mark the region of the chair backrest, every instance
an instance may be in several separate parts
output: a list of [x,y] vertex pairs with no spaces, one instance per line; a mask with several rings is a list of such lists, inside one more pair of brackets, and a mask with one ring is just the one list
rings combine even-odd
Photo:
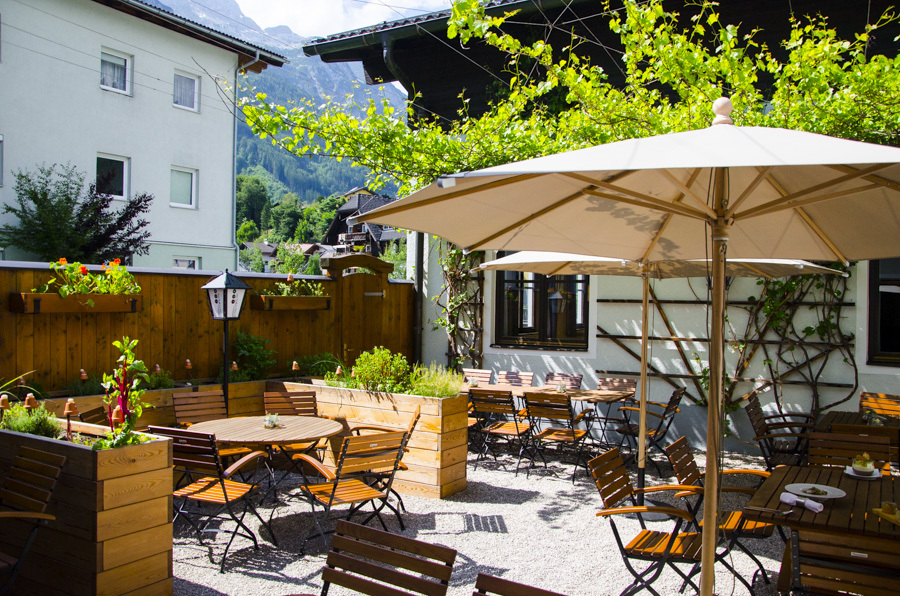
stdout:
[[598,379],[598,389],[603,390],[626,391],[636,391],[637,385],[637,379],[621,378],[610,378],[602,377]]
[[330,584],[342,586],[363,594],[422,594],[428,596],[444,596],[447,592],[457,552],[453,549],[416,540],[343,520],[338,520],[331,546],[322,572],[323,594],[327,592]]
[[81,422],[102,425],[109,425],[109,412],[107,406],[103,405],[79,413],[79,418]]
[[656,429],[656,435],[661,436],[666,432],[674,419],[674,415],[679,412],[679,405],[686,391],[686,387],[678,387],[673,392],[664,410],[661,414],[661,418],[658,419],[658,423]]
[[534,372],[504,371],[499,371],[497,377],[498,384],[502,384],[527,387],[533,384]]
[[527,415],[534,425],[538,419],[564,422],[567,428],[572,428],[574,415],[570,399],[568,395],[564,393],[536,392],[524,392],[523,396]]
[[480,384],[491,384],[492,377],[493,373],[492,370],[487,369],[463,368],[462,371],[467,381],[476,380]]
[[547,372],[545,378],[545,386],[555,386],[562,384],[568,389],[580,389],[582,385],[583,375],[578,373]]
[[417,423],[421,413],[421,405],[417,404],[408,424],[406,431],[407,433],[407,442],[411,438],[414,428]]
[[868,453],[870,459],[887,464],[885,472],[890,475],[890,463],[892,459],[890,440],[884,436],[844,434],[821,432],[810,432],[807,460],[808,465],[840,467],[842,468],[852,464],[853,459],[857,454]]
[[845,533],[835,534],[793,530],[791,537],[792,589],[797,593],[860,594],[889,596],[897,593],[897,586],[900,581],[900,553],[896,546],[896,540],[857,536]]
[[472,405],[472,410],[473,414],[477,414],[500,415],[515,418],[517,411],[512,392],[492,389],[471,388],[469,391],[469,400]]
[[171,438],[173,443],[172,449],[173,465],[176,470],[221,477],[223,473],[223,469],[216,443],[215,435],[182,429],[150,426],[147,432],[157,435]]
[[45,513],[56,483],[67,458],[63,456],[23,446],[20,446],[9,470],[0,487],[0,502],[3,506],[22,511]]
[[618,448],[614,448],[588,461],[588,466],[599,492],[605,509],[617,507],[623,500],[633,498],[634,492],[624,461]]
[[176,424],[192,424],[205,421],[226,418],[227,414],[223,390],[213,391],[178,393],[172,393]]
[[501,596],[565,596],[559,593],[515,582],[502,578],[482,573],[479,573],[476,580],[475,589],[472,596],[482,596],[494,594]]
[[756,436],[762,436],[768,434],[768,426],[765,420],[765,415],[760,404],[757,396],[755,392],[751,392],[746,398],[746,404],[744,408]]
[[679,484],[686,485],[701,485],[702,476],[686,438],[682,436],[670,445],[665,448],[667,456],[672,466]]
[[316,393],[314,390],[304,391],[264,392],[264,408],[267,413],[276,413],[282,415],[318,416],[316,397]]
[[392,431],[358,436],[344,437],[335,473],[336,477],[335,483],[357,474],[377,472],[382,473],[387,472],[391,473],[391,478],[387,481],[385,491],[389,490],[392,479],[392,473],[396,470],[403,453],[406,441],[408,436],[406,431]]
[[900,395],[883,394],[867,392],[860,392],[859,411],[863,413],[868,410],[871,410],[878,414],[896,417],[900,417]]

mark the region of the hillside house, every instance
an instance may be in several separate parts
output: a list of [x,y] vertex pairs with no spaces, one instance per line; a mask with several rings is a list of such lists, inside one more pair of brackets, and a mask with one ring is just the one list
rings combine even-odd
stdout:
[[[150,254],[135,257],[133,264],[160,268],[235,269],[238,251],[234,238],[236,117],[220,86],[233,83],[244,70],[256,72],[286,63],[282,56],[167,12],[159,3],[134,0],[21,0],[3,4],[0,26],[0,158],[0,202],[14,203],[14,173],[43,165],[71,163],[91,181],[110,174],[109,193],[124,197],[138,191],[155,195],[149,216]],[[31,256],[11,247],[2,258],[26,260]]]
[[380,256],[390,242],[405,238],[405,234],[394,229],[376,224],[356,223],[354,218],[391,202],[393,198],[376,194],[365,188],[357,188],[347,193],[345,203],[339,207],[326,233],[323,244],[334,246],[336,254],[342,254],[357,251],[369,253],[376,257]]

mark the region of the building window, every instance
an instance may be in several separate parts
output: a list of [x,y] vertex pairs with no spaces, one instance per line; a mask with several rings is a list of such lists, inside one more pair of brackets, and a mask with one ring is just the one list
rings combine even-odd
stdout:
[[900,366],[900,259],[891,259],[873,260],[869,262],[869,287],[868,364],[892,366]]
[[192,270],[196,270],[200,269],[200,257],[174,257],[172,268],[178,268]]
[[96,183],[98,192],[109,195],[119,199],[124,199],[128,196],[129,170],[129,158],[105,154],[101,154],[97,156],[96,179]]
[[131,94],[131,57],[129,56],[108,50],[101,50],[101,74],[100,83],[102,88],[127,94]]
[[197,183],[197,174],[196,170],[178,167],[173,166],[171,170],[170,185],[170,204],[174,206],[183,207],[196,207]]
[[194,111],[199,111],[199,77],[191,75],[187,73],[176,72],[174,75],[174,85],[173,102],[175,106]]
[[497,284],[495,328],[495,344],[499,347],[530,347],[542,349],[588,350],[588,301],[589,277],[582,275],[568,275],[546,276],[538,274],[507,271],[497,271],[496,276]]

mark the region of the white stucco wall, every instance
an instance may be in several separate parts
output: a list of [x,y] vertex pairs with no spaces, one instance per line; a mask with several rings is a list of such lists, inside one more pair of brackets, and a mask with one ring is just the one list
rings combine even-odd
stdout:
[[[173,256],[202,258],[202,268],[217,269],[236,266],[236,253],[232,243],[234,118],[217,94],[213,76],[233,82],[238,55],[147,22],[89,0],[23,0],[3,4],[0,69],[0,132],[3,136],[3,185],[0,189],[0,202],[13,203],[13,173],[19,169],[32,170],[39,164],[70,163],[86,174],[87,183],[95,178],[98,152],[130,158],[130,192],[147,192],[156,196],[148,218],[152,245],[149,256],[135,257],[135,265],[170,268]],[[101,47],[132,56],[133,85],[131,95],[100,89],[100,57]],[[170,172],[172,165],[197,170],[197,199],[195,208],[170,207]],[[173,106],[173,82],[176,69],[200,77],[200,107],[197,113]],[[9,259],[23,256],[13,248],[4,255]]]

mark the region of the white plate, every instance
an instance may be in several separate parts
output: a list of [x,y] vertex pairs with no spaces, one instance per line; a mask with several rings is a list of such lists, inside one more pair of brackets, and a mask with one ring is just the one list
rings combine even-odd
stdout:
[[[831,486],[808,483],[796,483],[785,486],[785,490],[801,498],[807,498],[815,500],[825,500],[843,497],[847,494],[842,490]],[[803,491],[813,487],[826,491],[826,494],[818,495],[813,495],[803,492]]]
[[869,475],[861,474],[857,472],[850,466],[845,466],[845,474],[858,479],[865,480],[875,480],[881,478],[882,474],[880,472],[877,468],[874,473]]

